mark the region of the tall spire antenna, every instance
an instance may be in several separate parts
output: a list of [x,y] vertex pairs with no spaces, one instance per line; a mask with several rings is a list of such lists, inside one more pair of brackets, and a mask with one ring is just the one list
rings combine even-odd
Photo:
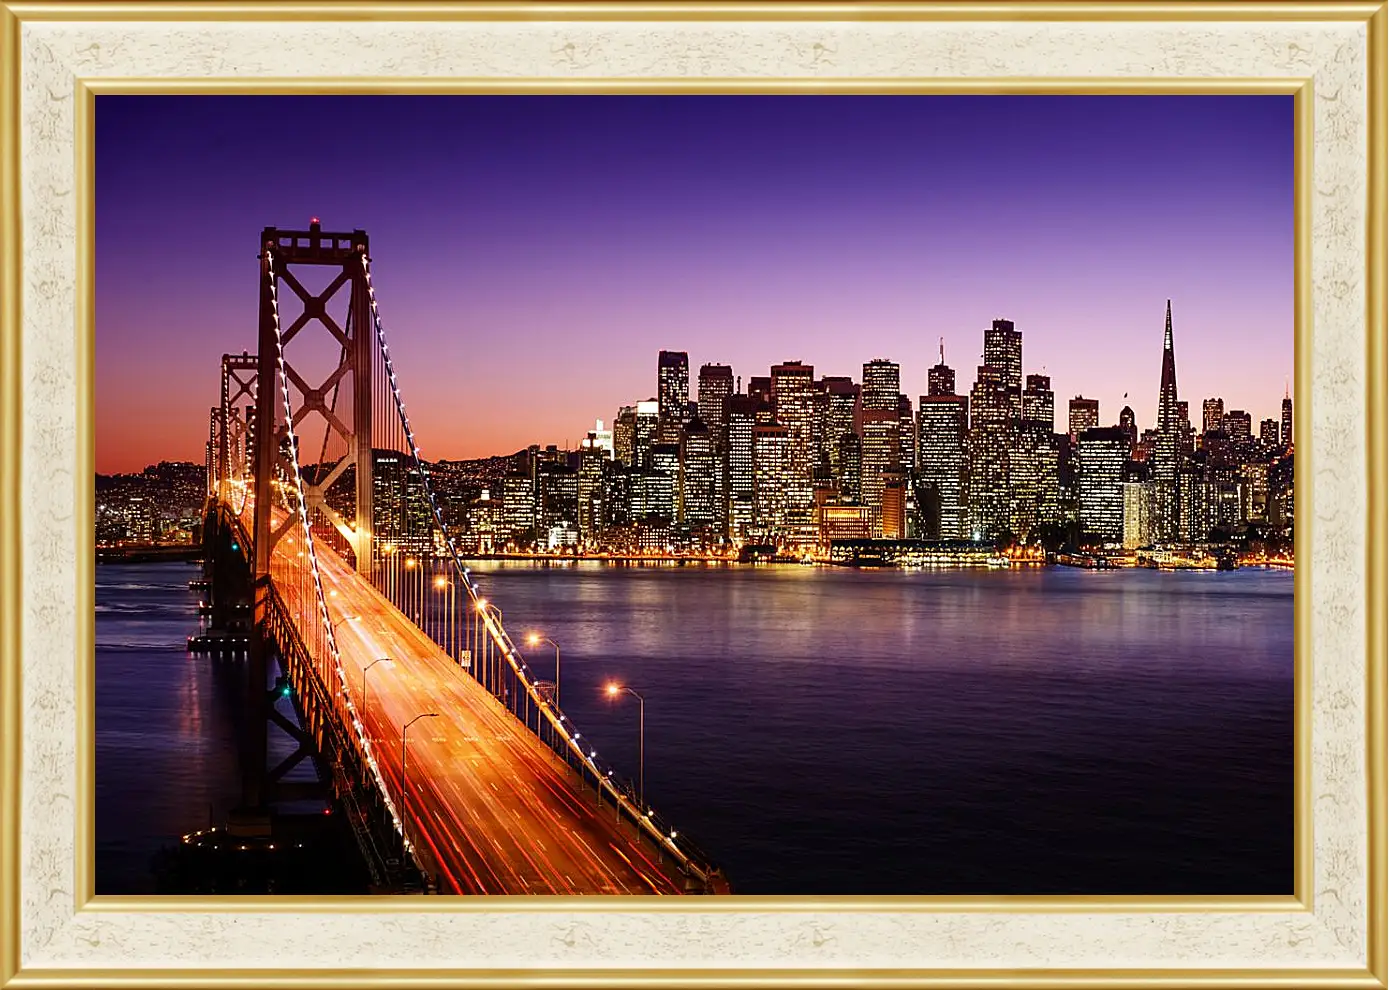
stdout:
[[1288,378],[1285,374],[1285,399],[1290,398],[1289,383]]
[[939,338],[940,359],[942,366],[945,362],[944,355],[944,341],[943,336]]
[[1177,430],[1179,420],[1171,309],[1171,299],[1167,304],[1158,411],[1158,429],[1161,434]]

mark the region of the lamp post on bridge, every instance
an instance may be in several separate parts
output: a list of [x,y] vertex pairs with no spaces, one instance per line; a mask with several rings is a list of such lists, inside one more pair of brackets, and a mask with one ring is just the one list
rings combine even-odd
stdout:
[[454,583],[442,574],[435,577],[434,584],[435,588],[440,591],[447,591],[446,603],[446,615],[441,630],[444,641],[442,645],[451,658],[455,658],[457,644],[456,639],[455,604]]
[[392,658],[386,657],[381,657],[367,664],[363,669],[363,683],[362,706],[364,725],[366,724],[367,698],[367,674],[371,668],[377,664],[382,662],[393,663]]
[[555,696],[554,700],[557,708],[560,704],[560,669],[561,653],[560,646],[550,638],[539,633],[533,632],[528,637],[528,645],[535,646],[542,642],[548,643],[555,649]]
[[647,812],[644,794],[644,697],[631,687],[614,683],[609,683],[606,690],[609,698],[615,699],[623,693],[629,694],[638,699],[639,705],[639,797],[641,804],[641,813],[644,818]]
[[406,746],[408,728],[420,719],[440,717],[439,713],[430,712],[420,714],[403,724],[401,732],[401,813],[402,833],[404,837],[408,824],[408,794],[406,773],[407,769],[407,751]]

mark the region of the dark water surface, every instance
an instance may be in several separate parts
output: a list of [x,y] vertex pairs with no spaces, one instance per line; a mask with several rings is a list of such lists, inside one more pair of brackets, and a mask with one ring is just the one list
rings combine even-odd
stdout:
[[[751,568],[560,566],[497,563],[474,569],[519,645],[533,628],[561,643],[563,707],[607,759],[638,776],[636,700],[609,702],[600,689],[611,678],[631,685],[646,696],[646,788],[654,806],[724,866],[737,892],[802,894],[1043,893],[1284,893],[1292,891],[1293,695],[1293,582],[1291,572],[1186,573],[1044,569],[1010,571],[864,572],[792,566]],[[184,637],[196,624],[190,565],[154,564],[97,569],[97,868],[99,891],[147,889],[148,855],[165,840],[222,816],[236,800],[235,669],[183,654]],[[525,648],[531,665],[548,677],[553,649]]]

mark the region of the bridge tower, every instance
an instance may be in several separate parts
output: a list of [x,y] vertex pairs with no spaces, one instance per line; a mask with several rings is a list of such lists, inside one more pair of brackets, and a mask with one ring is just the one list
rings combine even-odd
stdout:
[[[276,475],[289,473],[280,379],[281,359],[287,380],[298,393],[299,404],[293,413],[296,429],[304,416],[317,412],[331,431],[346,443],[346,452],[333,469],[303,480],[306,509],[327,518],[352,549],[357,572],[370,579],[373,521],[372,369],[375,341],[370,295],[364,264],[368,248],[367,232],[325,233],[316,217],[305,231],[265,227],[260,237],[260,265],[257,391],[254,420],[253,627],[250,646],[248,748],[243,757],[243,804],[249,809],[264,808],[272,798],[273,781],[267,773],[267,738],[264,729],[273,712],[265,687],[267,677],[271,586],[270,563],[275,545],[299,522],[294,513],[279,527],[272,525]],[[322,327],[340,346],[339,364],[320,384],[311,384],[290,359],[288,344],[310,326]],[[354,469],[355,511],[350,521],[326,501],[329,487],[350,467]],[[309,267],[338,269],[320,293],[308,291],[295,272]],[[351,416],[340,416],[324,397],[350,382],[352,402]],[[302,303],[302,312],[285,327],[275,301],[286,298],[285,287]],[[338,325],[328,306],[346,286],[349,293],[346,325]]]
[[221,407],[213,410],[216,423],[215,473],[219,486],[215,494],[225,501],[229,495],[227,483],[234,478],[244,480],[252,466],[248,461],[259,378],[257,356],[243,351],[240,355],[224,354],[222,359],[221,390]]

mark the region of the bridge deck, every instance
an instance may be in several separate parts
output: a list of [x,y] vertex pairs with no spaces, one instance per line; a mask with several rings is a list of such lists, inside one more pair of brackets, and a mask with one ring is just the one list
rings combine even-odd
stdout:
[[[437,712],[443,717],[416,722],[409,731],[407,764],[410,794],[404,817],[424,862],[438,876],[440,891],[464,893],[545,894],[682,893],[675,867],[661,864],[649,844],[638,843],[632,826],[617,824],[611,806],[599,806],[593,793],[579,790],[575,773],[568,767],[387,599],[319,542],[316,551],[332,620],[360,614],[360,620],[339,622],[336,634],[353,697],[371,737],[377,759],[398,803],[401,767],[400,726],[423,712]],[[298,622],[318,622],[315,603],[295,600],[295,546],[281,540],[271,561],[272,574]],[[363,666],[382,656],[396,660],[371,669],[364,707],[361,699]]]

